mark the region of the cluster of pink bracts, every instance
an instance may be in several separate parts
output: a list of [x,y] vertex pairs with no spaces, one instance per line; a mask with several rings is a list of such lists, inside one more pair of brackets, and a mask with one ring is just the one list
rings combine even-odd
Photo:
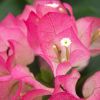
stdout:
[[[82,90],[83,98],[80,98],[76,93],[76,84],[80,76],[79,70],[82,70],[88,63],[91,56],[100,55],[100,18],[88,17],[82,18],[76,21],[73,15],[72,9],[70,5],[65,3],[62,4],[59,0],[35,0],[34,5],[27,5],[24,10],[23,13],[15,17],[10,13],[4,20],[0,22],[0,100],[42,100],[42,96],[50,95],[49,100],[100,100],[100,71],[97,72],[86,81],[84,85]],[[27,65],[33,62],[35,54],[36,55],[41,56],[49,64],[55,79],[54,85],[53,89],[45,86],[36,80],[32,73],[28,69]],[[73,70],[68,74],[68,73],[72,68]],[[95,65],[96,67],[100,67],[100,66]],[[38,66],[33,66],[36,67]]]

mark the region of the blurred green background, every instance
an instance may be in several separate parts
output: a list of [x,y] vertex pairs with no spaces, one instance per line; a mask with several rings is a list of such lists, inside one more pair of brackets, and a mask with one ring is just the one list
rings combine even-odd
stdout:
[[[91,16],[100,17],[100,0],[63,0],[61,1],[67,2],[71,4],[73,8],[74,14],[76,18],[77,19],[81,17],[87,16]],[[0,0],[0,20],[1,20],[9,13],[13,13],[15,15],[19,15],[17,14],[21,13],[24,8],[25,5],[27,4],[31,4],[33,0]],[[88,66],[89,67],[86,67],[84,71],[81,72],[82,77],[79,82],[77,86],[77,87],[81,87],[79,89],[79,93],[81,90],[81,88],[84,81],[88,77],[97,71],[100,70],[100,56],[96,56],[98,57],[91,58],[90,62]],[[53,78],[50,74],[50,72],[42,72],[36,76],[39,78],[36,78],[42,81],[42,82],[48,86],[48,85],[52,79]],[[35,70],[36,71],[36,67],[35,69],[32,67],[31,66],[31,70]],[[48,80],[47,78],[48,76]]]
[[[95,16],[100,17],[100,0],[62,0],[62,1],[70,3],[73,7],[74,13],[76,18],[78,18],[84,16]],[[11,12],[16,15],[20,13],[24,7],[26,3],[27,4],[31,4],[33,0],[0,0],[0,19],[2,19],[7,13]]]

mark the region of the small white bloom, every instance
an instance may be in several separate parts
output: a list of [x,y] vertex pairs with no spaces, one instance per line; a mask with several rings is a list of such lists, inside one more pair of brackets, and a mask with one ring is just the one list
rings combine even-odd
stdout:
[[61,46],[69,47],[71,44],[72,43],[70,39],[68,38],[63,38],[62,40],[61,38],[60,44],[61,42]]

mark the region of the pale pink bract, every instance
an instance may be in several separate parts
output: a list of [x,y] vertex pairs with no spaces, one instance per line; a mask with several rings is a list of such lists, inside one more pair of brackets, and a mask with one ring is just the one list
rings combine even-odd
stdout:
[[[90,56],[89,57],[89,52],[87,48],[83,45],[77,37],[77,30],[75,25],[75,21],[73,17],[66,14],[58,13],[54,12],[46,14],[46,15],[41,18],[38,18],[38,17],[35,13],[31,12],[29,17],[27,21],[26,20],[26,24],[30,32],[29,31],[28,38],[29,42],[35,53],[41,56],[51,65],[51,69],[53,70],[54,75],[57,75],[56,70],[57,70],[57,66],[61,63],[65,62],[69,62],[70,65],[76,67],[76,66],[80,66],[83,62],[88,60]],[[71,43],[68,47],[63,46],[63,44],[61,44],[61,41],[63,41],[63,39],[67,39],[72,42]],[[62,27],[59,26],[61,25]],[[57,19],[56,17],[57,15]],[[66,71],[66,68],[65,69]],[[59,76],[59,73],[58,74]]]
[[9,41],[11,41],[13,45],[14,49],[15,57],[14,64],[19,64],[26,65],[30,64],[33,60],[34,59],[34,55],[33,51],[29,45],[27,39],[27,28],[23,22],[16,18],[11,14],[7,14],[9,15],[0,23],[0,54],[5,60],[9,57],[7,57],[9,54],[10,50]]
[[56,12],[69,14],[73,15],[72,8],[69,4],[65,3],[61,3],[61,1],[59,0],[34,0],[33,5],[26,5],[24,11],[19,15],[18,16],[19,19],[22,20],[27,20],[31,12],[33,12],[39,16],[37,17],[42,17],[43,16],[49,12]]
[[[24,11],[19,15],[15,18],[12,14],[8,14],[6,18],[0,22],[0,100],[42,100],[44,96],[48,96],[48,100],[100,100],[100,71],[97,72],[85,81],[83,86],[82,91],[83,96],[80,97],[77,92],[77,85],[79,85],[78,81],[81,76],[78,69],[82,70],[88,63],[91,55],[100,55],[100,18],[92,17],[84,17],[76,21],[74,17],[72,8],[69,4],[65,3],[61,3],[60,0],[34,0],[34,3],[31,5],[26,5]],[[44,84],[49,85],[47,81],[46,82],[47,75],[50,70],[53,75],[54,76],[50,76],[50,81],[54,80],[52,87],[50,82],[50,87],[43,85]],[[38,61],[38,65],[41,64],[41,66],[33,66],[34,56],[38,56],[39,59]],[[33,67],[40,67],[38,73],[30,72],[33,70],[29,70]],[[29,67],[28,65],[32,63]],[[39,56],[43,58],[39,58]],[[47,73],[43,72],[47,71]],[[42,78],[42,74],[44,75]],[[43,80],[43,84],[42,83]]]
[[91,53],[91,55],[99,55],[100,53],[100,18],[92,17],[85,17],[78,19],[76,23],[77,23],[78,33],[78,35],[83,44],[90,49]]

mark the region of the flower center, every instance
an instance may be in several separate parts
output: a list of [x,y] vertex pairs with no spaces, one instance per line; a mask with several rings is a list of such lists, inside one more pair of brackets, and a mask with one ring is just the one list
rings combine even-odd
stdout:
[[58,62],[61,62],[61,51],[56,44],[54,45],[53,46],[54,52],[56,53],[58,60]]
[[100,39],[100,29],[98,30],[94,33],[92,37],[91,44],[95,42],[99,37]]
[[61,39],[60,43],[62,44],[60,45],[68,48],[71,44],[72,43],[70,39],[68,38],[63,38],[64,39]]
[[62,38],[60,42],[60,46],[64,47],[66,48],[59,48],[58,45],[54,44],[53,46],[54,52],[55,52],[57,57],[57,61],[60,63],[63,61],[68,61],[70,56],[70,48],[69,48],[72,42],[71,42],[70,38]]

